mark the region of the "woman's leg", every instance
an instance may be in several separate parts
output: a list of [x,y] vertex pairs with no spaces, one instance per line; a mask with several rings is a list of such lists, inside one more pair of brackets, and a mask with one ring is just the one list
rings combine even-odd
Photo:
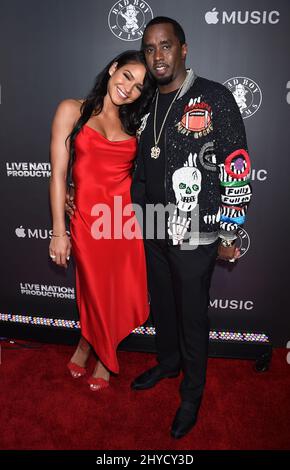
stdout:
[[[82,368],[84,368],[88,359],[91,349],[91,347],[89,343],[81,336],[80,340],[76,349],[71,359],[70,363],[76,364],[78,366]],[[75,377],[82,375],[81,373],[77,371],[71,370],[71,374]]]

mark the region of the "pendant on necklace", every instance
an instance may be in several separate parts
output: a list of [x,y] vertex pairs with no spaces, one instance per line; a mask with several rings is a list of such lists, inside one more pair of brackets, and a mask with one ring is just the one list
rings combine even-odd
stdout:
[[153,146],[151,149],[151,158],[156,159],[159,157],[160,153],[160,148],[157,146]]

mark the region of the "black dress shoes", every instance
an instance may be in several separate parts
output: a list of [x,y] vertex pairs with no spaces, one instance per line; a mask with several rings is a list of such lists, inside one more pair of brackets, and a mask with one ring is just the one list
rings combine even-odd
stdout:
[[174,378],[179,375],[179,371],[164,372],[158,365],[143,373],[134,380],[131,384],[131,388],[134,390],[142,390],[149,389],[155,386],[160,380],[167,378]]
[[190,402],[182,401],[180,406],[177,411],[171,427],[171,436],[176,439],[178,439],[186,435],[194,426],[196,424],[198,412],[200,405],[200,403],[197,405]]

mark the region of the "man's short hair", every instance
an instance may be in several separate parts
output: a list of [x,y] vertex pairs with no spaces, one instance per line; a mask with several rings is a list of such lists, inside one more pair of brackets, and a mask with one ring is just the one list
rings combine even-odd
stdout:
[[163,16],[159,16],[154,18],[146,25],[143,35],[142,42],[142,48],[143,46],[143,40],[145,33],[149,27],[154,25],[161,24],[171,24],[173,28],[174,32],[180,43],[182,45],[186,43],[186,40],[184,31],[180,24],[175,20],[171,18]]

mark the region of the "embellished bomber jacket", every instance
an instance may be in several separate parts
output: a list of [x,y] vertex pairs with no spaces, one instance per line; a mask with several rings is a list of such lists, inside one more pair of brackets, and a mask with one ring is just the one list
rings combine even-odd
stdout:
[[[223,85],[195,75],[192,69],[189,69],[183,86],[169,113],[163,132],[165,132],[165,174],[163,183],[166,190],[166,202],[174,205],[177,212],[169,221],[168,230],[174,244],[181,244],[185,238],[183,233],[191,230],[191,214],[198,213],[198,244],[210,244],[220,237],[227,240],[235,240],[238,227],[244,224],[246,214],[251,197],[250,172],[250,163],[243,120],[237,104],[231,92]],[[152,156],[142,153],[143,132],[146,127],[146,122],[150,113],[143,117],[141,125],[137,133],[139,143],[132,187],[132,201],[144,207],[146,201],[146,160]],[[187,223],[183,223],[183,227],[171,227],[177,223],[178,215],[182,216],[179,221],[188,219]]]

